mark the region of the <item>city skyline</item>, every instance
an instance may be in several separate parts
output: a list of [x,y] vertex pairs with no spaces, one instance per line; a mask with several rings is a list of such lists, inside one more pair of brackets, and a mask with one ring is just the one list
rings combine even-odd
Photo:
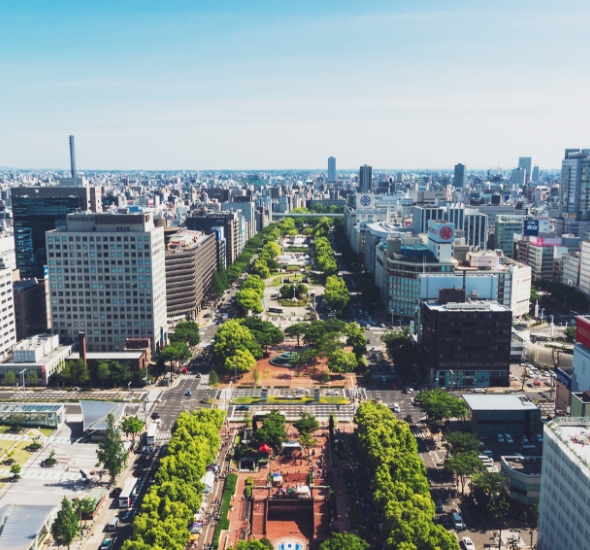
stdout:
[[79,170],[269,170],[325,168],[328,156],[335,155],[341,167],[392,166],[399,168],[451,169],[457,162],[480,169],[515,168],[520,156],[531,156],[542,169],[559,168],[565,148],[586,147],[584,129],[590,120],[584,93],[587,77],[582,71],[590,6],[578,1],[565,7],[546,2],[496,3],[492,6],[456,1],[441,6],[433,1],[388,3],[376,0],[360,4],[355,2],[241,3],[137,2],[82,5],[67,0],[58,4],[5,2],[0,9],[0,62],[5,82],[0,109],[0,166],[24,169],[68,168],[67,135],[76,135]]

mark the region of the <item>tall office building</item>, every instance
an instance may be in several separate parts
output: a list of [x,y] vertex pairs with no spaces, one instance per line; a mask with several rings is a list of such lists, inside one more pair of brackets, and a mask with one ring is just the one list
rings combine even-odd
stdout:
[[203,301],[211,291],[213,276],[217,268],[217,239],[214,233],[206,233],[180,228],[165,229],[166,294],[167,312],[169,318],[182,316],[194,320],[201,309]]
[[460,163],[455,165],[454,170],[454,178],[453,183],[456,188],[464,188],[466,180],[466,173],[465,175],[466,166]]
[[511,178],[510,183],[521,187],[525,184],[527,176],[527,171],[523,168],[519,167],[511,171]]
[[45,277],[44,267],[46,263],[45,232],[66,224],[67,214],[84,211],[96,213],[102,210],[100,189],[96,187],[81,186],[77,187],[59,187],[16,187],[11,189],[11,198],[13,206],[13,213],[14,235],[16,254],[16,264],[23,278],[30,278],[35,277],[40,279]]
[[532,173],[532,177],[531,179],[532,183],[538,183],[539,181],[539,166],[535,166],[533,169]]
[[494,248],[497,250],[502,250],[505,257],[514,258],[514,234],[522,234],[523,230],[523,223],[524,219],[522,216],[510,215],[496,215],[494,223],[494,234],[495,244]]
[[540,502],[537,545],[540,550],[576,550],[588,547],[590,539],[590,508],[588,500],[590,484],[590,421],[588,417],[581,418],[559,417],[545,425],[543,432],[543,451],[540,496]]
[[575,216],[577,220],[582,221],[590,220],[590,149],[566,149],[565,153],[565,157],[562,163],[560,193],[560,204],[561,212],[564,217]]
[[367,193],[371,192],[373,188],[372,173],[372,167],[367,165],[360,166],[359,175],[359,192],[363,193]]
[[332,181],[330,182],[336,181],[336,158],[332,156],[331,155],[328,159],[328,181]]
[[525,181],[527,182],[531,181],[532,169],[532,157],[519,157],[518,164],[518,168],[520,168],[527,171],[526,172],[525,177]]
[[0,333],[0,360],[5,360],[10,352],[13,346],[17,341],[14,308],[14,303],[12,285],[12,271],[9,269],[0,269],[0,298],[2,301],[2,310],[0,313],[0,323],[2,326]]
[[53,332],[59,334],[63,344],[77,342],[79,332],[86,332],[89,351],[122,351],[127,338],[149,338],[154,352],[166,343],[167,328],[164,229],[155,226],[151,213],[127,214],[101,214],[82,213],[67,215],[66,227],[46,232],[46,240],[52,325]]

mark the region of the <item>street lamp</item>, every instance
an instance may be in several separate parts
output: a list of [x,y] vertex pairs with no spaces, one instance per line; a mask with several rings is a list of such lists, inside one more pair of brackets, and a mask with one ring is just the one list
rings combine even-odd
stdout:
[[131,392],[130,387],[132,382],[130,380],[128,383],[129,400],[130,403],[131,401]]

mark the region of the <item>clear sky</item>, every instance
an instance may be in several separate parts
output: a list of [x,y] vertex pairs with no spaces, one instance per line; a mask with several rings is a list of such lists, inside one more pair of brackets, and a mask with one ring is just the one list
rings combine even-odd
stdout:
[[371,0],[215,0],[1,0],[0,5],[0,166],[27,168],[68,168],[68,134],[75,134],[79,169],[253,169],[326,168],[328,156],[335,155],[339,168],[353,168],[365,163],[381,168],[450,168],[459,161],[471,168],[514,168],[519,156],[530,156],[542,169],[558,167],[566,147],[590,147],[589,83],[590,1]]

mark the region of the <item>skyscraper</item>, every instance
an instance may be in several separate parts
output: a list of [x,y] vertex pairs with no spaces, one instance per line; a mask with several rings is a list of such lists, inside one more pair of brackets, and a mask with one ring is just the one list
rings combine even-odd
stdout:
[[518,166],[518,168],[522,168],[522,169],[526,170],[525,179],[527,182],[531,181],[532,167],[532,157],[519,157]]
[[565,157],[562,163],[560,194],[560,206],[562,215],[575,215],[577,220],[585,221],[590,220],[590,149],[566,149],[565,153]]
[[359,192],[364,193],[369,193],[373,190],[372,173],[372,167],[368,165],[364,165],[360,167],[359,176]]
[[460,163],[455,165],[454,170],[454,178],[453,183],[456,188],[465,188],[465,171],[466,167]]
[[331,155],[328,159],[328,181],[336,181],[336,158],[332,156]]
[[44,267],[46,263],[45,232],[66,224],[67,214],[83,211],[100,212],[102,208],[99,188],[83,186],[79,187],[63,187],[16,187],[11,189],[11,197],[13,209],[14,234],[16,254],[16,262],[22,278],[28,278],[35,277],[41,279],[45,277]]
[[167,318],[166,309],[165,249],[163,227],[155,227],[151,213],[127,214],[101,214],[81,213],[67,215],[66,227],[48,231],[45,236],[46,240],[53,331],[59,335],[62,342],[76,342],[79,332],[86,332],[89,351],[105,351],[110,352],[123,350],[128,337],[150,338],[153,352],[166,343]]
[[531,181],[534,183],[538,183],[539,179],[539,166],[535,166],[533,169],[532,173],[532,177]]
[[511,170],[511,183],[521,187],[524,185],[527,177],[526,169],[519,167]]

